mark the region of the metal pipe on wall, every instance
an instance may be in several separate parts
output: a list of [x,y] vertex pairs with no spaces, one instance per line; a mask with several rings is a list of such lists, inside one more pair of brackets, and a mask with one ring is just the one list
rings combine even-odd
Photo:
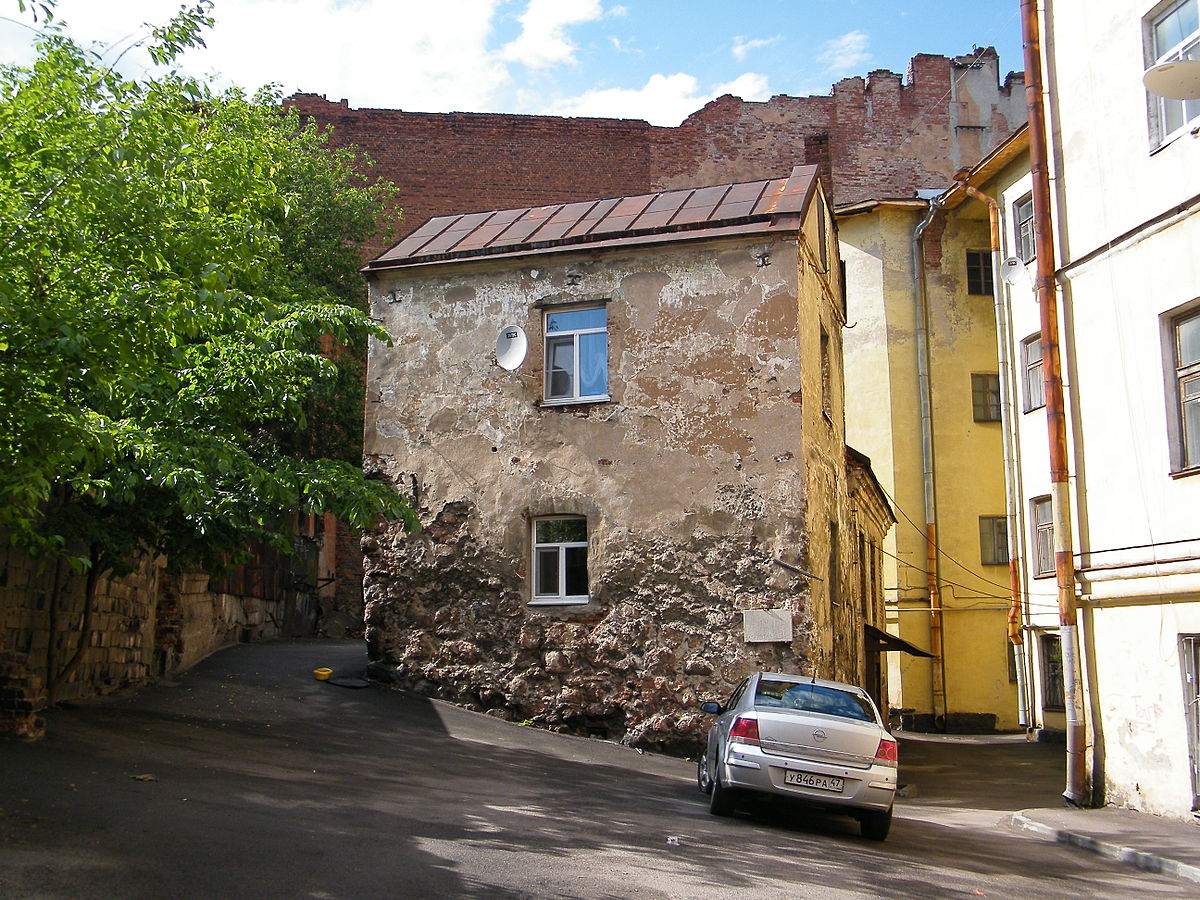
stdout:
[[1020,0],[1029,127],[1037,294],[1040,312],[1047,427],[1049,448],[1056,579],[1058,596],[1066,713],[1066,784],[1063,795],[1070,804],[1086,805],[1091,797],[1087,783],[1086,730],[1081,689],[1080,637],[1078,623],[1065,411],[1059,345],[1058,309],[1055,274],[1055,253],[1050,202],[1049,157],[1043,100],[1040,29],[1036,0]]
[[930,609],[930,639],[932,658],[932,704],[935,723],[945,723],[946,699],[943,645],[944,641],[937,557],[937,521],[933,453],[932,409],[927,322],[927,284],[924,255],[923,235],[942,204],[941,198],[933,198],[924,218],[914,231],[912,242],[913,263],[916,282],[916,332],[918,386],[921,420],[921,440],[926,530],[926,570]]

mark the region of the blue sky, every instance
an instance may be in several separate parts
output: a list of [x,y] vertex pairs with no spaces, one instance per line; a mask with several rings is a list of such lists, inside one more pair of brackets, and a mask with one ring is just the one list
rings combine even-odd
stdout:
[[[214,0],[216,28],[206,36],[207,48],[187,55],[184,68],[248,88],[276,82],[286,93],[303,90],[349,101],[352,107],[379,107],[431,112],[478,111],[644,118],[661,125],[673,125],[723,92],[761,101],[775,94],[826,94],[837,79],[882,68],[902,73],[915,53],[966,54],[975,46],[996,46],[1001,58],[1001,73],[1020,69],[1019,0],[757,0],[745,2],[706,0],[298,0]],[[165,22],[181,0],[58,0],[58,13],[78,40],[111,45],[144,31],[143,22]],[[14,63],[27,59],[31,32],[13,21],[0,21],[0,58]],[[14,0],[0,0],[10,19],[21,19]],[[123,67],[145,65],[135,50],[124,58]]]

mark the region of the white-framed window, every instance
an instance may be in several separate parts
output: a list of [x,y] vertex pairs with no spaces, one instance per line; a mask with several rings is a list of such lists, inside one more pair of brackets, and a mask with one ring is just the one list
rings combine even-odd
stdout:
[[548,310],[545,314],[545,401],[549,403],[590,402],[608,400],[608,353],[607,310],[603,305],[594,307]]
[[1195,311],[1174,320],[1172,327],[1175,356],[1175,376],[1178,418],[1179,422],[1179,464],[1182,469],[1200,467],[1200,312]]
[[979,516],[979,523],[981,565],[1006,565],[1009,561],[1007,526],[1007,516]]
[[578,516],[554,516],[535,519],[533,523],[533,588],[531,604],[581,604],[589,601],[588,560],[588,530],[586,518]]
[[1034,236],[1034,217],[1032,195],[1030,194],[1014,202],[1012,216],[1014,228],[1014,238],[1018,256],[1023,262],[1027,263],[1033,260],[1036,254],[1036,248]]
[[[1161,6],[1146,19],[1147,58],[1151,65],[1181,60],[1200,60],[1200,2],[1196,0],[1178,0]],[[1165,144],[1200,121],[1200,99],[1176,100],[1151,95],[1152,129],[1158,145]]]
[[1043,351],[1039,334],[1022,341],[1023,391],[1024,411],[1029,412],[1045,406],[1045,387],[1043,367]]
[[1055,575],[1054,529],[1051,497],[1045,496],[1031,500],[1031,520],[1033,527],[1033,574],[1036,578]]

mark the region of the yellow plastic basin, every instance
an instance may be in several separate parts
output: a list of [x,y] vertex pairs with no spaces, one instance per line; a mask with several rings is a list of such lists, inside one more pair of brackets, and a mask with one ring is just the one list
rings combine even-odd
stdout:
[[314,679],[321,681],[328,680],[333,673],[333,669],[322,667],[313,670]]

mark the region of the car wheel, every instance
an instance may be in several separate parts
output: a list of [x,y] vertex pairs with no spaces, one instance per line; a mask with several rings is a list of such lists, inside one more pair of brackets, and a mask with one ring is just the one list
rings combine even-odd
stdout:
[[892,808],[883,812],[873,811],[865,812],[860,815],[860,826],[862,837],[877,841],[884,841],[889,834],[892,818]]
[[707,753],[705,752],[700,757],[697,766],[697,781],[699,789],[706,794],[710,794],[713,789],[713,782],[708,770],[708,764]]
[[733,814],[738,798],[738,791],[722,786],[719,777],[712,780],[711,791],[709,801],[709,810],[711,814],[718,816],[729,816]]

